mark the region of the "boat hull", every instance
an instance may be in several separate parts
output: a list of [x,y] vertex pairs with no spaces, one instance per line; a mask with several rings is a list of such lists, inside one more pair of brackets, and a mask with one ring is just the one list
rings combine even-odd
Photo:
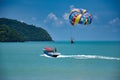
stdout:
[[50,52],[50,53],[46,51],[44,51],[44,55],[45,54],[48,56],[55,57],[59,56],[60,53],[56,53]]

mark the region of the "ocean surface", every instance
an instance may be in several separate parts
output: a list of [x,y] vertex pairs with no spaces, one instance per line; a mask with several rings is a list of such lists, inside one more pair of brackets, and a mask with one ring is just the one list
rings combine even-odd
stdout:
[[[70,42],[64,42],[60,41],[62,42],[11,42],[5,43],[7,42],[1,43],[0,44],[0,80],[120,80],[120,42],[103,42],[105,41],[99,42],[75,42],[74,44],[70,44]],[[57,48],[57,51],[61,53],[61,55],[56,58],[52,58],[47,56],[43,54],[43,49],[44,47],[48,47]]]

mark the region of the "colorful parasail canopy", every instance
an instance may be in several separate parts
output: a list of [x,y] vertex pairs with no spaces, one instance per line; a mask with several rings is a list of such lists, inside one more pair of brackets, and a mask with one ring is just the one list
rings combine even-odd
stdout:
[[82,24],[87,25],[92,23],[92,18],[93,18],[91,14],[89,13],[88,12],[86,9],[81,9],[75,8],[71,10],[69,17],[70,23],[73,25],[78,24]]

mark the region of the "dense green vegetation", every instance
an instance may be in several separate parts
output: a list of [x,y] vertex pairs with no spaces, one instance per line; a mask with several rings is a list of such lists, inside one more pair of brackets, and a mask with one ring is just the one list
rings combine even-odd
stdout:
[[0,41],[2,42],[6,41],[4,42],[13,41],[24,41],[24,38],[15,30],[11,28],[6,25],[0,25]]
[[20,22],[16,20],[13,20],[5,18],[0,18],[0,41],[4,42],[5,41],[9,42],[10,40],[10,42],[13,41],[52,41],[52,39],[50,35],[49,35],[47,31],[39,27],[37,27],[33,25],[29,25],[23,22]]

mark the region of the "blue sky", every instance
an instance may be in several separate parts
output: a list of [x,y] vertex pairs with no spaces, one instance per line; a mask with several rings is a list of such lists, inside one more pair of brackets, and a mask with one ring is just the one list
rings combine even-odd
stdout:
[[[0,17],[3,17],[13,19],[30,24],[37,25],[35,26],[41,27],[47,30],[51,36],[52,36],[53,40],[57,41],[66,40],[70,40],[70,38],[74,38],[75,40],[82,41],[120,41],[120,1],[118,0],[0,0]],[[93,20],[92,24],[86,26],[79,24],[74,26],[74,27],[69,23],[68,16],[71,9],[72,8],[82,8],[87,9],[87,11],[93,15]]]

